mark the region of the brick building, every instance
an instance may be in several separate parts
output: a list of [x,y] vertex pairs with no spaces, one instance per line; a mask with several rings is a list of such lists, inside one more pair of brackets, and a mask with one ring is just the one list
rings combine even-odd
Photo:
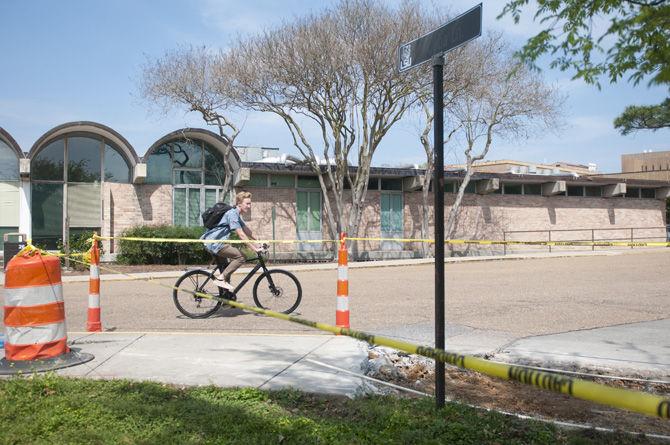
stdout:
[[[160,137],[141,158],[124,137],[109,127],[91,122],[74,122],[59,126],[47,132],[24,154],[9,133],[0,128],[0,232],[25,232],[36,242],[55,248],[59,240],[81,231],[96,230],[105,236],[120,236],[127,227],[147,224],[200,225],[200,212],[222,198],[222,150],[225,143],[218,135],[203,129],[182,129]],[[594,239],[665,240],[665,200],[670,194],[669,181],[637,180],[547,173],[542,175],[516,172],[477,172],[466,192],[454,237],[473,239],[544,240]],[[268,239],[329,239],[322,196],[316,176],[309,168],[286,157],[274,156],[274,149],[262,148],[263,162],[244,161],[234,152],[234,187],[252,191],[254,205],[248,223],[258,237]],[[412,168],[372,168],[359,237],[416,238],[421,236],[421,193],[418,178],[424,171]],[[418,244],[370,241],[359,243],[359,256],[364,259],[417,256],[421,250]],[[331,255],[328,244],[276,244],[272,250],[277,258],[323,258]],[[453,202],[463,172],[447,170],[445,195],[446,215]],[[496,246],[454,248],[454,254],[485,254],[514,250]],[[118,244],[106,242],[105,251],[112,255],[118,252]],[[246,148],[243,155],[249,160],[254,149]]]

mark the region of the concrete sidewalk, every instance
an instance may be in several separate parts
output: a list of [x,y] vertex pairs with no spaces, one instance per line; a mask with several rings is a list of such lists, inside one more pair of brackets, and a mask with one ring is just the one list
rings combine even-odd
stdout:
[[73,333],[68,334],[71,348],[95,355],[94,361],[56,371],[60,375],[101,379],[124,378],[141,381],[146,380],[181,385],[215,385],[223,387],[253,387],[265,389],[293,388],[305,391],[353,396],[366,390],[365,380],[352,374],[360,374],[367,359],[367,345],[352,338],[320,335],[284,335],[160,333]]
[[[215,385],[223,387],[252,387],[266,389],[291,388],[309,392],[354,396],[375,391],[370,383],[362,376],[368,360],[368,344],[348,337],[327,335],[273,335],[210,333],[111,332],[93,333],[69,332],[68,339],[72,350],[93,354],[94,361],[55,371],[59,375],[100,379],[114,379],[121,378],[142,381],[147,380],[179,385]],[[517,339],[500,336],[494,332],[470,330],[448,327],[447,351],[467,354],[483,355],[497,361],[531,364],[535,366],[603,372],[612,375],[643,377],[670,382],[670,350],[665,335],[670,329],[670,319],[649,322]],[[420,344],[433,344],[420,339],[414,338]],[[0,349],[0,358],[5,351]]]

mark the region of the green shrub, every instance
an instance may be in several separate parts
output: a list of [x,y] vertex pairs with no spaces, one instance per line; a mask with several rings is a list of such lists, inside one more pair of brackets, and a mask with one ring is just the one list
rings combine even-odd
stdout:
[[[202,243],[153,242],[120,240],[120,251],[116,261],[123,264],[199,264],[208,263],[211,257]],[[198,239],[204,232],[204,227],[188,227],[163,225],[155,226],[143,225],[129,228],[123,232],[122,237],[151,238],[180,239]]]
[[[86,230],[75,232],[72,230],[69,236],[69,254],[76,260],[88,262],[90,259],[90,254],[91,244],[89,241],[93,235],[94,231],[92,230],[88,231]],[[69,266],[79,270],[84,270],[89,267],[77,261],[72,261]],[[62,253],[65,253],[65,247],[61,239],[58,239],[57,244],[57,250]],[[98,239],[98,245],[100,256],[102,256],[104,252],[102,242]],[[61,256],[61,264],[65,264],[65,258]],[[83,256],[77,254],[87,254]]]

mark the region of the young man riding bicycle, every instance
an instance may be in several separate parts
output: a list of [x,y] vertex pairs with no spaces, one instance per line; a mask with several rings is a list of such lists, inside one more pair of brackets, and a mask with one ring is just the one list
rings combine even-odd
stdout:
[[[251,193],[243,191],[236,194],[236,205],[222,216],[218,224],[204,233],[200,239],[229,241],[232,234],[236,234],[239,239],[247,242],[243,243],[256,252],[261,252],[265,249],[259,245],[251,241],[254,240],[251,229],[248,228],[241,216],[241,213],[247,213],[251,208]],[[223,242],[221,243],[205,243],[205,248],[212,254],[222,258],[226,258],[230,260],[228,265],[221,273],[217,271],[212,281],[219,287],[232,291],[234,288],[230,282],[231,275],[236,270],[245,262],[245,257],[238,248],[242,243],[238,244],[234,244]]]

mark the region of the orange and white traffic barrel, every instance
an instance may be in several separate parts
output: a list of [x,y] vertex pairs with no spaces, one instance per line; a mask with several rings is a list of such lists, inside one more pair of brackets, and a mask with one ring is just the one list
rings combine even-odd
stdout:
[[20,361],[53,358],[68,352],[61,273],[60,260],[54,256],[44,256],[39,253],[31,255],[17,255],[8,263],[5,278],[4,318],[5,332],[5,360]]
[[68,367],[88,362],[95,357],[91,354],[68,348],[60,262],[58,257],[40,253],[28,240],[28,245],[8,262],[5,277],[4,295],[5,357],[0,359],[0,375],[8,375],[47,371]]
[[336,326],[339,327],[348,329],[350,327],[349,316],[348,281],[348,254],[346,244],[346,233],[340,233],[340,247],[338,251],[338,270],[337,293]]
[[98,332],[102,331],[101,320],[100,297],[100,281],[99,270],[100,256],[97,239],[93,236],[92,245],[90,251],[90,270],[89,287],[88,300],[87,323],[87,331],[92,332]]

